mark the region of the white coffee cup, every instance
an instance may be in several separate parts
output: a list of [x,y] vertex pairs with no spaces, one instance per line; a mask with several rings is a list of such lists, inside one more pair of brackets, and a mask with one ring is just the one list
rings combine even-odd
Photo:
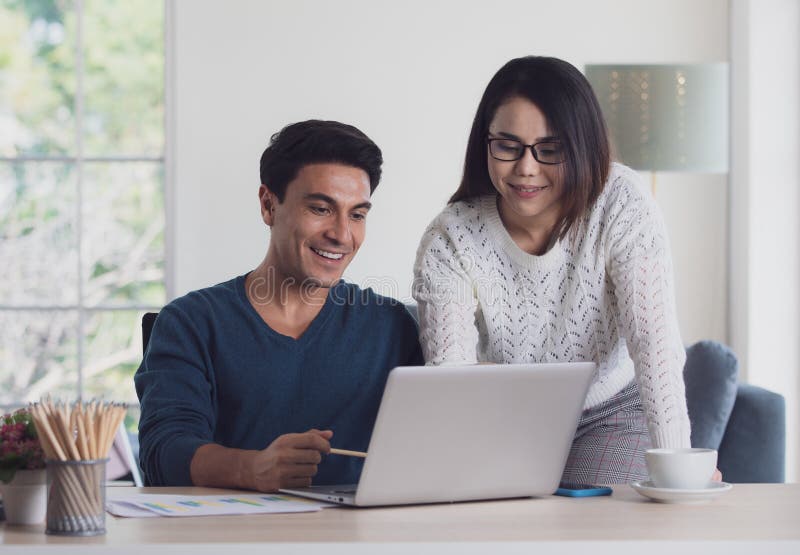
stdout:
[[676,489],[704,489],[708,487],[716,469],[717,459],[717,451],[712,449],[698,448],[679,448],[675,449],[662,448],[647,450],[645,454],[650,480],[654,487]]

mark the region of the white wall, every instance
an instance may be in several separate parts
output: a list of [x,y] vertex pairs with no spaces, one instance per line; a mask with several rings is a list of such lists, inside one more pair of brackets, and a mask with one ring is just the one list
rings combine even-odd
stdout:
[[[467,134],[482,90],[495,71],[509,58],[529,54],[555,55],[581,67],[586,63],[691,63],[728,61],[728,3],[724,0],[606,0],[507,0],[501,10],[487,2],[381,2],[373,0],[302,1],[252,1],[177,0],[174,9],[173,213],[174,295],[215,283],[255,267],[265,252],[269,235],[260,220],[257,199],[259,157],[272,133],[287,123],[312,117],[340,120],[358,125],[380,145],[385,155],[384,178],[374,197],[366,242],[345,277],[401,298],[409,298],[412,265],[419,236],[457,186]],[[726,278],[725,273],[726,177],[666,174],[659,176],[657,197],[665,210],[675,253],[679,310],[685,341],[707,338],[726,340]]]
[[785,395],[787,412],[787,480],[796,481],[800,472],[800,222],[800,72],[800,3],[794,0],[733,0],[731,13],[733,78],[731,228],[731,334],[732,344],[739,356],[748,381]]

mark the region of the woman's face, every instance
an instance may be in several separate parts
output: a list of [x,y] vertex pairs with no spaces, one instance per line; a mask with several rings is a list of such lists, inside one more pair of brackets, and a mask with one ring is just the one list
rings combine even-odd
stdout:
[[[492,182],[500,196],[500,213],[507,222],[509,218],[517,225],[532,228],[552,228],[558,219],[563,191],[561,172],[562,164],[542,164],[535,159],[530,148],[525,148],[522,157],[515,161],[501,161],[492,156],[487,148],[488,171]],[[489,126],[489,138],[500,138],[513,139],[527,145],[541,142],[553,137],[544,115],[535,104],[524,98],[516,96],[509,99],[499,106]]]

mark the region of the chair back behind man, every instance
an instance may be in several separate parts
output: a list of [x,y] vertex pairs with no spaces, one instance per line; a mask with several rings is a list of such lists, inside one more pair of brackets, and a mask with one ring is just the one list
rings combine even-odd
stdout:
[[145,354],[150,338],[155,321],[159,313],[148,312],[143,315],[141,324],[142,330],[142,343],[143,355]]

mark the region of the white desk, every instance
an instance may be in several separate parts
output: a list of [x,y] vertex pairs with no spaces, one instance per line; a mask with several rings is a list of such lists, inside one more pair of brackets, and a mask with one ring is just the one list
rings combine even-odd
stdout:
[[[650,502],[627,486],[615,486],[613,496],[578,499],[554,497],[454,504],[362,509],[338,508],[312,513],[219,517],[122,519],[107,515],[107,535],[93,538],[68,538],[44,535],[44,526],[14,527],[0,526],[0,555],[113,553],[123,555],[163,553],[197,554],[224,553],[354,554],[395,553],[449,553],[470,554],[517,553],[529,555],[549,553],[668,555],[685,555],[689,553],[767,555],[777,553],[800,554],[800,484],[759,485],[739,484],[725,495],[706,505],[669,505]],[[175,493],[221,493],[225,491],[196,488],[141,488],[142,492]]]

